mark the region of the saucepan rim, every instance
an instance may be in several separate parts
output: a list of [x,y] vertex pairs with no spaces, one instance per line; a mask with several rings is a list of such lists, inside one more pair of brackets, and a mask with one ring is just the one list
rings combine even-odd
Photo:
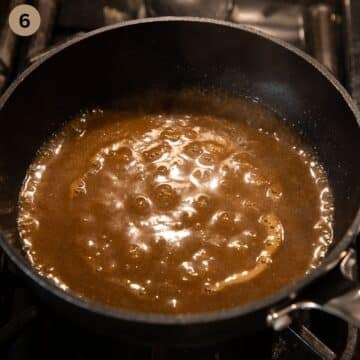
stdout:
[[[12,245],[0,234],[0,245],[11,260],[25,275],[45,290],[50,292],[62,300],[81,309],[103,316],[119,320],[144,324],[182,326],[223,321],[234,318],[238,318],[256,311],[269,309],[274,305],[285,299],[294,300],[299,290],[315,280],[335,266],[339,261],[342,255],[358,232],[360,227],[360,206],[356,215],[344,236],[325,258],[322,264],[310,274],[291,285],[271,295],[247,304],[216,311],[174,315],[151,313],[144,313],[116,308],[99,304],[90,300],[85,300],[70,292],[64,291],[40,275]],[[0,112],[16,89],[30,74],[42,64],[63,50],[73,45],[102,33],[127,27],[143,24],[173,22],[185,22],[201,24],[206,24],[248,32],[278,45],[297,56],[311,65],[324,76],[337,91],[352,112],[360,128],[360,113],[350,96],[345,89],[333,75],[323,66],[310,56],[299,49],[287,43],[248,26],[240,25],[225,21],[195,17],[160,17],[128,21],[103,27],[79,36],[52,48],[26,69],[8,88],[0,99]]]

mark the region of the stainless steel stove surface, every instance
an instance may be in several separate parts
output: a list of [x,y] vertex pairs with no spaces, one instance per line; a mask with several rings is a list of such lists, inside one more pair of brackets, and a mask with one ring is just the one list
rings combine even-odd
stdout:
[[[309,1],[281,0],[81,0],[42,0],[32,1],[41,14],[42,22],[39,31],[30,38],[19,39],[8,29],[7,20],[10,9],[27,1],[22,0],[0,0],[0,93],[5,90],[10,81],[23,69],[32,62],[37,60],[48,48],[79,34],[101,26],[130,19],[152,16],[173,15],[191,15],[213,17],[251,25],[293,44],[310,53],[331,70],[348,89],[360,104],[360,2],[356,0]],[[48,310],[35,296],[4,255],[0,252],[0,360],[85,359],[142,359],[163,360],[167,359],[208,360],[251,359],[360,359],[360,347],[358,330],[346,323],[321,313],[301,313],[291,326],[280,332],[267,330],[248,337],[235,338],[227,343],[193,349],[172,349],[164,347],[144,347],[98,336],[91,331],[78,328]]]

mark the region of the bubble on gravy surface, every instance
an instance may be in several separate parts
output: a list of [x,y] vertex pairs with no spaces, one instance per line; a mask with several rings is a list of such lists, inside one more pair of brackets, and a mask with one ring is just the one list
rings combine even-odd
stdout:
[[217,310],[257,300],[293,283],[319,264],[332,240],[333,201],[325,173],[312,153],[275,113],[246,99],[233,99],[184,91],[181,95],[166,95],[121,102],[116,110],[95,110],[86,112],[71,121],[42,148],[28,170],[19,199],[18,227],[29,259],[38,272],[65,290],[106,305],[146,312],[167,313],[187,313]]

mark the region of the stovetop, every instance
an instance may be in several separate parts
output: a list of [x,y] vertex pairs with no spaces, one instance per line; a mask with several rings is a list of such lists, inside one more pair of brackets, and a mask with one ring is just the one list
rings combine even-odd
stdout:
[[[43,21],[37,33],[29,38],[18,38],[10,30],[7,24],[7,15],[14,6],[25,3],[25,0],[0,0],[0,95],[20,71],[41,57],[48,48],[77,35],[102,26],[126,20],[159,15],[202,15],[224,19],[253,26],[291,43],[314,56],[332,71],[350,92],[360,105],[360,0],[330,0],[326,1],[294,0],[194,0],[38,0],[27,2],[37,6]],[[249,359],[356,359],[360,359],[360,336],[356,328],[331,316],[318,313],[301,313],[290,327],[280,332],[266,330],[248,337],[236,337],[228,342],[195,349],[171,349],[166,347],[133,345],[96,335],[89,329],[81,329],[54,314],[40,302],[2,253],[0,252],[0,360],[85,359],[140,359],[163,360],[167,359],[208,360]]]

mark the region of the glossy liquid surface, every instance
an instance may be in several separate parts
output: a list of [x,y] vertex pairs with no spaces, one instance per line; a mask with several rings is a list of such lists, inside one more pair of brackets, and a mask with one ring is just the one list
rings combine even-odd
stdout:
[[107,305],[146,312],[169,313],[186,313],[216,310],[250,302],[270,294],[302,277],[320,261],[332,239],[331,223],[333,212],[331,195],[323,170],[314,157],[273,112],[246,100],[215,100],[210,98],[187,101],[184,95],[177,106],[175,101],[151,111],[145,108],[134,112],[94,110],[74,119],[44,146],[28,171],[20,197],[19,212],[19,228],[29,259],[41,274],[66,290]]

